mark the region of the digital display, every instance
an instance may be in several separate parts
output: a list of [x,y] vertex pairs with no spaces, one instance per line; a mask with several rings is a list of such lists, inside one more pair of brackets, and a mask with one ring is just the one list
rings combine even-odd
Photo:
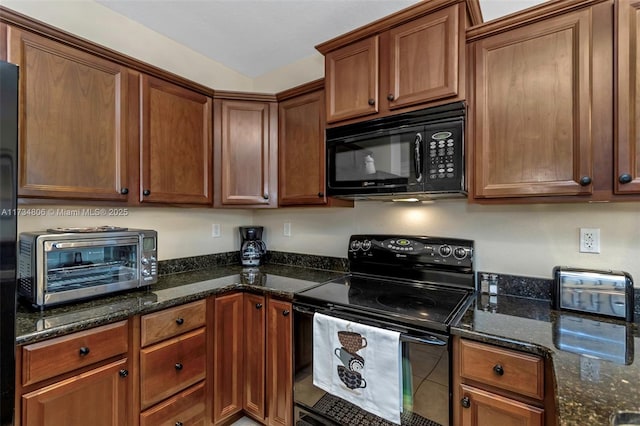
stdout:
[[155,238],[153,237],[144,237],[143,240],[143,250],[146,251],[151,251],[155,250]]
[[438,132],[433,134],[432,137],[433,139],[438,140],[443,140],[448,138],[452,136],[452,134],[453,133],[444,131],[442,132]]

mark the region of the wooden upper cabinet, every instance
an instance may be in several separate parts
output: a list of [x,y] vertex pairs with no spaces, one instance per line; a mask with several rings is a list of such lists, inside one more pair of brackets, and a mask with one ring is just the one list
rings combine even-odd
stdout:
[[140,202],[180,203],[212,205],[212,98],[166,81],[146,75],[141,75],[141,161]]
[[248,100],[215,99],[215,115],[217,122],[215,129],[215,152],[216,184],[220,189],[215,191],[214,203],[216,207],[234,206],[277,207],[278,196],[277,192],[277,103]]
[[451,6],[390,30],[388,38],[389,54],[389,92],[381,94],[389,100],[389,108],[394,109],[458,95],[458,65],[461,35],[459,31],[458,6]]
[[279,205],[318,205],[326,204],[325,185],[325,146],[324,142],[325,128],[325,99],[323,89],[279,102]]
[[327,123],[359,121],[398,113],[408,108],[416,109],[464,99],[464,79],[466,11],[464,3],[453,1],[423,2],[317,46],[318,50],[325,55],[326,101]]
[[620,0],[616,3],[617,23],[617,62],[618,66],[617,91],[617,125],[615,178],[615,192],[621,194],[640,193],[640,2],[633,0]]
[[[607,52],[612,48],[605,43],[595,43],[601,29],[611,28],[606,16],[611,17],[607,3],[555,16],[504,32],[497,32],[472,44],[474,89],[471,138],[473,142],[474,189],[473,196],[477,198],[588,195],[592,194],[597,164],[594,152],[597,137],[598,149],[610,147],[611,136],[597,134],[606,127],[597,111],[602,111],[611,86],[611,72]],[[594,53],[596,49],[603,49],[603,55]]]
[[25,197],[126,201],[128,196],[120,191],[128,185],[127,165],[128,153],[126,140],[127,116],[127,69],[119,65],[51,40],[7,26],[8,36],[7,56],[9,61],[20,66],[20,117],[19,182],[18,195]]
[[328,53],[325,58],[325,64],[327,111],[327,121],[332,122],[364,116],[378,112],[378,43],[379,36],[374,36],[369,38]]

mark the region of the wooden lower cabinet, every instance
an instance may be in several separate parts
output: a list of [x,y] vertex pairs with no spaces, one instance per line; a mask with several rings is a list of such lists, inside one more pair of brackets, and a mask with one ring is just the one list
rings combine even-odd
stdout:
[[240,413],[243,409],[244,347],[243,335],[244,331],[243,305],[244,293],[235,293],[214,298],[214,351],[213,358],[214,372],[213,419],[215,424],[222,424],[236,414]]
[[285,426],[293,424],[293,355],[292,350],[293,326],[292,303],[269,298],[267,305],[267,348],[266,352],[267,368],[267,425],[281,425]]
[[244,317],[246,326],[244,330],[244,374],[244,402],[243,407],[245,412],[255,419],[261,421],[265,420],[266,367],[265,363],[266,339],[265,327],[266,323],[266,303],[265,296],[248,293],[244,293]]
[[119,426],[128,424],[128,395],[129,383],[127,358],[93,369],[26,394],[22,395],[22,426],[83,426],[87,425],[98,426]]
[[555,408],[553,394],[550,384],[552,380],[548,377],[544,361],[540,356],[455,337],[453,343],[453,424],[457,426],[539,426],[555,424]]
[[544,426],[544,410],[527,404],[486,391],[469,386],[464,385],[460,385],[460,393],[463,395],[460,403],[462,407],[461,412],[461,426],[491,426],[495,425],[506,426]]
[[141,414],[140,419],[140,426],[174,426],[178,425],[191,426],[202,426],[210,424],[206,420],[205,414],[206,400],[205,401],[206,390],[204,382],[198,384],[155,406]]

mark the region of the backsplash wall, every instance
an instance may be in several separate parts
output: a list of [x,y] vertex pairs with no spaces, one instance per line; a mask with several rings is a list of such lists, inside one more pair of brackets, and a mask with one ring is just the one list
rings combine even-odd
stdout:
[[[296,252],[341,257],[347,257],[347,243],[350,235],[360,233],[399,233],[467,238],[475,240],[477,270],[551,279],[553,267],[557,265],[628,271],[635,279],[635,286],[640,288],[640,203],[592,203],[487,206],[470,204],[463,200],[441,201],[430,204],[413,205],[367,201],[356,203],[355,208],[293,208],[255,211],[253,224],[266,226],[265,239],[269,249],[285,252]],[[601,229],[601,254],[578,253],[580,227]],[[291,223],[291,237],[283,236],[283,226],[285,222]]]

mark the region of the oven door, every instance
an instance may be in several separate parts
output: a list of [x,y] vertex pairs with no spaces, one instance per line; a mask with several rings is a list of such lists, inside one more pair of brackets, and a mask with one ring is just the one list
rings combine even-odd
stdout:
[[[313,385],[313,314],[317,312],[368,325],[401,331],[404,327],[397,327],[392,323],[388,323],[333,310],[329,311],[313,308],[306,305],[294,304],[294,384],[295,426],[320,425],[389,425],[393,424],[365,411],[354,405],[330,394]],[[426,332],[420,334],[401,332],[403,397],[403,411],[401,418],[401,425],[449,425],[450,414],[450,378],[449,371],[450,359],[449,336],[436,333]]]
[[139,243],[138,237],[108,237],[110,238],[80,239],[62,239],[45,241],[39,249],[44,267],[39,271],[40,293],[37,301],[39,305],[50,305],[99,295],[121,290],[138,287],[140,282]]
[[327,140],[327,167],[328,177],[327,186],[328,194],[336,196],[358,194],[422,192],[424,188],[424,126],[412,126],[395,129],[389,129],[358,135]]

